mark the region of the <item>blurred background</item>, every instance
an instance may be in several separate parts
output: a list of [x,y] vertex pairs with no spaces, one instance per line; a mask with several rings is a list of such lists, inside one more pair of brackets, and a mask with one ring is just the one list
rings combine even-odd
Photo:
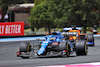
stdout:
[[100,11],[99,13],[100,7],[100,0],[8,0],[10,1],[4,0],[0,0],[0,22],[5,22],[3,23],[9,22],[13,22],[24,21],[24,35],[28,35],[43,34],[51,34],[52,30],[50,29],[58,29],[58,31],[62,31],[64,27],[70,26],[73,25],[80,25],[82,28],[82,32],[85,33],[93,33],[94,30],[97,30],[98,34],[100,31]]

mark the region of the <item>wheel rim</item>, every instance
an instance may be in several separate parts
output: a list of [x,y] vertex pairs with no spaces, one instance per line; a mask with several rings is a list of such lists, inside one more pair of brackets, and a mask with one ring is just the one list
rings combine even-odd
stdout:
[[29,50],[31,46],[30,44],[29,44],[28,43],[27,52],[31,51]]
[[88,41],[88,36],[87,38],[87,43]]
[[85,43],[85,52],[87,55],[88,50],[87,43]]

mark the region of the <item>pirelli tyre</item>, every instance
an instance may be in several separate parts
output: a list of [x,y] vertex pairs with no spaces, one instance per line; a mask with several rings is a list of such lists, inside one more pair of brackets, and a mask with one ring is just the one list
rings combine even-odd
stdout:
[[[94,42],[94,38],[93,34],[88,34],[87,37],[87,42]],[[94,46],[94,44],[89,44],[92,46]]]
[[[20,53],[23,52],[30,52],[31,50],[31,44],[26,42],[25,42],[21,43],[21,44],[19,48]],[[30,57],[26,57],[22,56],[20,57],[24,59],[28,58]]]
[[77,56],[82,55],[87,55],[88,51],[88,47],[86,41],[87,40],[80,40],[76,42],[75,47],[76,52]]
[[63,51],[66,50],[66,54],[63,54],[62,52],[62,57],[69,57],[70,55],[70,46],[68,42],[60,42],[59,45],[59,51]]
[[87,37],[87,41],[90,42],[94,41],[94,37],[93,34],[88,34]]
[[22,42],[24,43],[21,43],[20,48],[20,52],[30,52],[31,50],[31,44],[26,42]]

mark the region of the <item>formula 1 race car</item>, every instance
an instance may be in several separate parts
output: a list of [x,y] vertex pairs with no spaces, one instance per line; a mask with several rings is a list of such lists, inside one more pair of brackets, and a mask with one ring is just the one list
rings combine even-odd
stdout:
[[[53,32],[52,35],[49,35],[45,37],[45,41],[41,42],[40,41],[40,45],[38,45],[39,50],[36,52],[37,56],[41,57],[42,56],[52,56],[59,55],[63,57],[68,57],[74,52],[77,56],[80,55],[87,55],[88,51],[87,41],[85,40],[78,39],[79,37],[77,32],[61,32],[63,33],[57,32]],[[32,55],[35,54],[35,49],[34,49],[36,45],[33,45],[33,49],[32,46],[30,43],[22,43],[20,46],[18,53],[17,51],[17,56],[23,58],[28,58]],[[70,37],[73,37],[73,39],[70,39]]]
[[63,28],[63,31],[66,32],[78,32],[79,38],[79,39],[83,39],[87,40],[87,44],[90,46],[94,46],[95,45],[94,38],[93,34],[87,34],[81,33],[82,31],[82,27],[76,26],[72,27],[74,26],[70,27],[67,27]]

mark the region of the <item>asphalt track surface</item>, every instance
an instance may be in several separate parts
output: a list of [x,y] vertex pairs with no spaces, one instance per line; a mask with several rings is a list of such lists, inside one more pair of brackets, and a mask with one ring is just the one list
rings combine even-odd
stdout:
[[[36,57],[27,59],[23,59],[19,57],[16,57],[16,53],[19,49],[19,45],[23,42],[19,41],[21,42],[16,41],[18,42],[10,42],[0,43],[0,67],[31,67],[42,66],[57,65],[61,65],[72,64],[87,63],[96,62],[100,62],[100,37],[95,37],[95,46],[93,47],[89,46],[88,49],[88,55],[86,56],[78,56],[74,55],[70,57],[64,58],[58,56],[57,58],[57,56],[53,57],[40,57],[42,58]],[[33,41],[27,41],[30,42],[32,45],[33,43]]]

